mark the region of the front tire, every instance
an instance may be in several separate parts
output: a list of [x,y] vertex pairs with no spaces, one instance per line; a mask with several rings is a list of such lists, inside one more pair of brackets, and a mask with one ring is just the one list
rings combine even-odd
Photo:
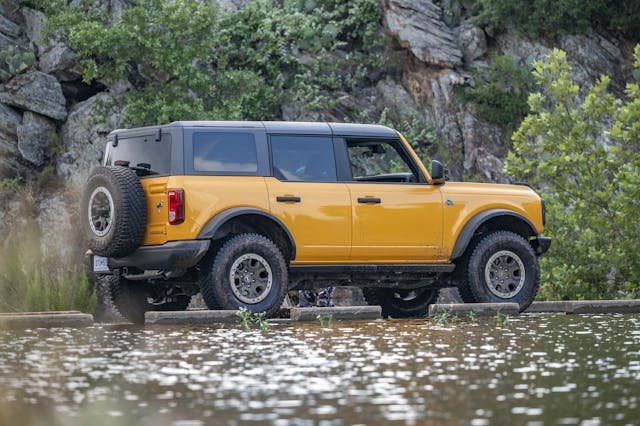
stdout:
[[539,269],[538,260],[529,242],[521,236],[512,232],[504,231],[498,231],[489,234],[479,241],[472,250],[469,258],[460,264],[462,278],[458,288],[465,302],[488,303],[510,302],[517,303],[521,312],[525,310],[534,300],[539,287]]
[[267,317],[271,317],[275,315],[282,304],[286,293],[288,281],[287,267],[283,255],[276,245],[270,239],[258,234],[239,234],[226,241],[218,252],[212,266],[211,273],[206,280],[201,282],[201,291],[204,300],[209,309],[215,309],[236,310],[240,308],[245,308],[255,313],[265,312]]
[[380,305],[382,309],[382,313],[383,317],[401,318],[416,317],[427,317],[429,305],[435,303],[438,293],[438,289],[420,288],[411,290],[386,288],[365,288],[363,294],[365,299],[369,305]]

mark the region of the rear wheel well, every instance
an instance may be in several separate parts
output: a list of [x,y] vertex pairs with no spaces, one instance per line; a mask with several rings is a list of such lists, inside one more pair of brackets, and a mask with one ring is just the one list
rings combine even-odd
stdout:
[[256,214],[244,214],[230,219],[217,229],[212,239],[215,241],[225,239],[233,235],[245,233],[253,233],[265,236],[275,243],[282,253],[286,261],[292,260],[294,253],[294,248],[285,230],[275,221],[265,216]]

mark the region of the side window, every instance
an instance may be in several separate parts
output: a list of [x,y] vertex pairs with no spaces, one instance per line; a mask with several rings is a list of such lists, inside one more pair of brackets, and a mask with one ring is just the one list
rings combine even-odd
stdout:
[[361,140],[347,140],[347,145],[349,160],[354,181],[394,182],[418,182],[418,174],[407,160],[406,155],[395,142],[380,140]]
[[256,174],[258,169],[256,143],[254,135],[249,133],[202,132],[197,132],[193,134],[193,164],[194,170],[205,172],[236,173],[245,173]]
[[337,182],[336,168],[332,141],[331,137],[315,136],[271,136],[271,143],[273,174],[278,180],[290,181]]

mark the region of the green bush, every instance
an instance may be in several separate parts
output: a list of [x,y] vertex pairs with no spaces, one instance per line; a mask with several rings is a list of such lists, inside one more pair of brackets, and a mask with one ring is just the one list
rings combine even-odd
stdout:
[[507,28],[513,28],[521,34],[531,38],[542,37],[556,37],[568,34],[577,34],[586,32],[596,23],[602,23],[611,30],[618,31],[638,41],[640,33],[640,3],[633,1],[613,0],[480,0],[481,10],[479,21],[491,35]]
[[[530,113],[513,136],[513,150],[508,157],[505,171],[519,179],[525,179],[540,189],[547,204],[547,233],[555,239],[550,250],[542,260],[542,297],[553,299],[583,299],[616,297],[637,295],[640,289],[640,222],[637,215],[640,210],[640,151],[637,144],[640,139],[640,88],[638,84],[627,84],[625,98],[618,99],[608,91],[609,77],[604,76],[590,88],[583,101],[578,94],[579,88],[572,80],[565,53],[555,49],[544,62],[536,62],[534,76],[542,90],[529,96]],[[635,48],[635,66],[640,68],[640,45]]]
[[380,66],[382,61],[380,53],[385,39],[377,34],[382,15],[376,0],[359,0],[348,2],[333,0],[286,0],[280,3],[267,0],[254,0],[236,12],[221,11],[215,3],[190,0],[171,2],[164,0],[135,0],[116,20],[105,13],[99,0],[85,0],[81,6],[69,7],[61,0],[39,4],[51,18],[49,32],[63,39],[76,53],[84,68],[84,79],[88,82],[98,78],[114,81],[126,79],[134,84],[135,90],[126,93],[121,100],[127,107],[124,123],[137,126],[177,120],[218,119],[272,119],[280,115],[280,105],[284,102],[299,102],[313,108],[327,108],[330,96],[322,96],[325,91],[352,91],[362,83],[369,68]]
[[475,74],[475,87],[465,87],[462,92],[462,98],[473,104],[479,117],[496,124],[507,127],[515,127],[527,113],[529,109],[527,102],[527,98],[534,85],[533,79],[528,68],[519,66],[516,60],[508,54],[494,57],[485,75]]

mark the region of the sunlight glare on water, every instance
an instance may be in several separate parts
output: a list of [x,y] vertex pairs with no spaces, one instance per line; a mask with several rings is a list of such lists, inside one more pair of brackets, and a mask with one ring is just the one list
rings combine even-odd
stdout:
[[246,332],[234,327],[188,327],[144,328],[129,326],[98,326],[86,329],[0,331],[0,424],[99,424],[180,425],[269,423],[280,425],[295,424],[475,424],[636,424],[640,415],[640,317],[636,315],[593,316],[534,315],[510,319],[508,327],[498,328],[493,319],[451,322],[446,326],[437,326],[426,320],[393,320],[334,324],[330,329],[316,324],[275,324],[268,332]]

